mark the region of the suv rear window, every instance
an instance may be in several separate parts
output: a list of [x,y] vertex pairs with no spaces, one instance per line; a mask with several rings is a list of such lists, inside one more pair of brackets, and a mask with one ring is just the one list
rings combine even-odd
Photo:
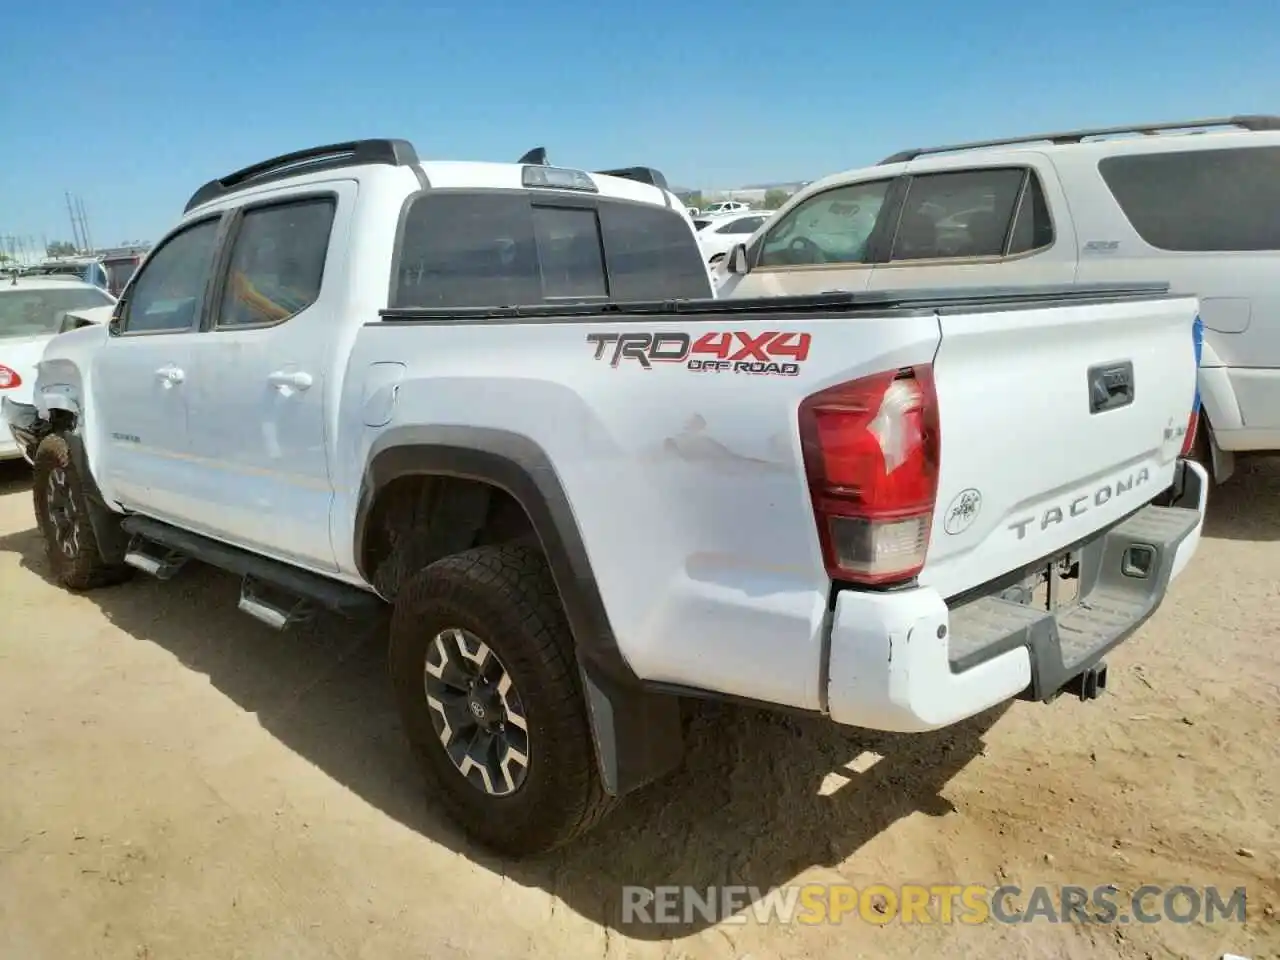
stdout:
[[1280,250],[1280,147],[1262,146],[1242,148],[1202,150],[1112,156],[1099,161],[1099,173],[1137,233],[1151,246],[1170,251],[1243,251]]
[[466,308],[533,304],[565,301],[678,299],[711,297],[711,289],[693,233],[678,210],[617,200],[492,191],[426,192],[411,201],[397,249],[397,271],[390,301],[391,307]]

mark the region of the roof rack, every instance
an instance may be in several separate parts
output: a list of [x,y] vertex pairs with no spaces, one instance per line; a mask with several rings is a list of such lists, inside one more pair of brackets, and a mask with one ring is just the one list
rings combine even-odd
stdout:
[[904,150],[885,158],[877,165],[885,165],[910,161],[920,156],[982,148],[1048,141],[1056,145],[1078,143],[1087,138],[1132,133],[1151,135],[1164,131],[1187,130],[1220,127],[1236,127],[1251,131],[1280,130],[1280,116],[1266,115],[1238,115],[1229,117],[1208,118],[1188,121],[1106,127],[1030,135],[1017,137]]
[[190,198],[184,208],[184,214],[196,207],[250,185],[305,173],[371,164],[398,166],[412,165],[419,162],[415,149],[409,141],[397,139],[366,139],[314,147],[275,157],[250,166],[204,184]]
[[610,170],[594,171],[599,175],[616,177],[630,180],[654,186],[666,192],[669,188],[665,176],[659,171],[649,167],[637,166]]

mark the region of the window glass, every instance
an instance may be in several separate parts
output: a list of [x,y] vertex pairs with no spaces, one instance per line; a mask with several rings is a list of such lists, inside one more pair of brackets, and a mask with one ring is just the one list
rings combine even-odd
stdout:
[[1029,178],[1019,206],[1010,240],[1008,254],[1015,254],[1043,248],[1050,245],[1054,238],[1053,227],[1044,193],[1037,175],[1033,171]]
[[716,233],[727,234],[748,235],[753,233],[764,223],[767,218],[763,216],[739,218],[717,229]]
[[1105,158],[1099,162],[1100,173],[1131,224],[1144,241],[1155,247],[1173,251],[1243,251],[1280,250],[1280,146],[1255,147],[1125,155]]
[[106,306],[113,301],[104,291],[79,285],[56,289],[0,285],[0,339],[52,334],[60,331],[64,311]]
[[1003,254],[1005,239],[1025,174],[1024,169],[988,169],[915,176],[910,183],[896,231],[891,259],[898,260],[998,256]]
[[695,235],[677,210],[655,205],[601,200],[599,210],[611,292],[614,299],[622,301],[710,298],[714,294]]
[[237,229],[218,321],[218,326],[241,326],[277,323],[288,319],[311,305],[319,296],[336,204],[331,198],[319,198],[252,209],[245,212]]
[[108,275],[108,290],[118,297],[136,269],[138,264],[138,259],[133,259],[108,261],[104,262]]
[[212,265],[219,224],[219,218],[199,222],[175,235],[152,254],[133,283],[127,302],[127,315],[124,319],[124,329],[130,332],[162,331],[180,331],[192,328],[197,323]]
[[539,266],[528,197],[524,194],[482,193],[427,193],[413,201],[405,221],[399,259],[399,273],[391,307],[458,308],[531,304],[542,301]]
[[711,297],[711,288],[693,232],[679,210],[600,198],[589,207],[533,204],[529,193],[427,192],[414,200],[405,218],[391,307],[460,308],[534,304],[565,297],[610,297],[619,301]]
[[550,299],[565,298],[606,297],[608,293],[601,247],[601,237],[596,212],[592,209],[566,208],[535,206],[532,211],[544,297]]
[[832,189],[811,197],[787,213],[769,232],[762,247],[759,266],[774,266],[831,263],[865,263],[868,242],[873,231],[891,181],[884,180]]

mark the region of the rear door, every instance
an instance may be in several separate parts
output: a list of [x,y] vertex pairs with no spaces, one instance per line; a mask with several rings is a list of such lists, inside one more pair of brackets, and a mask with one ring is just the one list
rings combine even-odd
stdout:
[[942,287],[1066,284],[1074,282],[1076,265],[1074,234],[1056,177],[1046,162],[1028,160],[1024,163],[973,167],[915,174],[909,178],[893,230],[887,259],[873,268],[868,289],[885,290]]
[[940,409],[941,467],[933,532],[922,580],[949,597],[1060,551],[1141,507],[1170,484],[1197,386],[1193,329],[1196,299],[1167,297],[1133,299],[1099,296],[1090,302],[1077,296],[1076,302],[1043,306],[980,304],[944,308],[939,315],[942,339],[933,366]]
[[[1096,188],[1099,177],[1115,202],[1089,205],[1090,235],[1081,238],[1084,250],[1080,265],[1081,282],[1145,279],[1167,279],[1177,292],[1199,294],[1206,333],[1206,365],[1226,365],[1238,410],[1211,410],[1218,433],[1234,426],[1257,432],[1248,445],[1280,446],[1280,144],[1185,149],[1203,138],[1180,138],[1184,148],[1108,156],[1070,174],[1092,180],[1080,189]],[[1230,142],[1262,137],[1256,133],[1230,138]]]
[[207,331],[195,339],[190,413],[194,424],[190,451],[201,467],[191,481],[198,505],[189,518],[188,526],[211,536],[320,569],[336,568],[328,524],[334,488],[330,477],[328,411],[337,401],[334,384],[340,377],[339,358],[345,355],[343,327],[346,239],[357,194],[357,183],[346,180],[318,185],[313,191],[269,194],[238,208],[229,227],[227,266],[216,287]]

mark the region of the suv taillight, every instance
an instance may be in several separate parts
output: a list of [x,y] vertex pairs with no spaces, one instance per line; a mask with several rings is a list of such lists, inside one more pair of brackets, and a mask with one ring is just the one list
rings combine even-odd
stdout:
[[833,579],[879,586],[917,576],[925,562],[937,492],[940,454],[940,425],[932,369],[925,365],[877,374],[828,388],[803,400],[799,409],[799,424],[807,479],[827,571]]
[[1180,457],[1185,458],[1190,457],[1196,442],[1199,423],[1199,410],[1192,410],[1184,437],[1184,442],[1180,453]]
[[22,384],[22,378],[16,371],[7,366],[0,364],[0,390],[18,387]]

